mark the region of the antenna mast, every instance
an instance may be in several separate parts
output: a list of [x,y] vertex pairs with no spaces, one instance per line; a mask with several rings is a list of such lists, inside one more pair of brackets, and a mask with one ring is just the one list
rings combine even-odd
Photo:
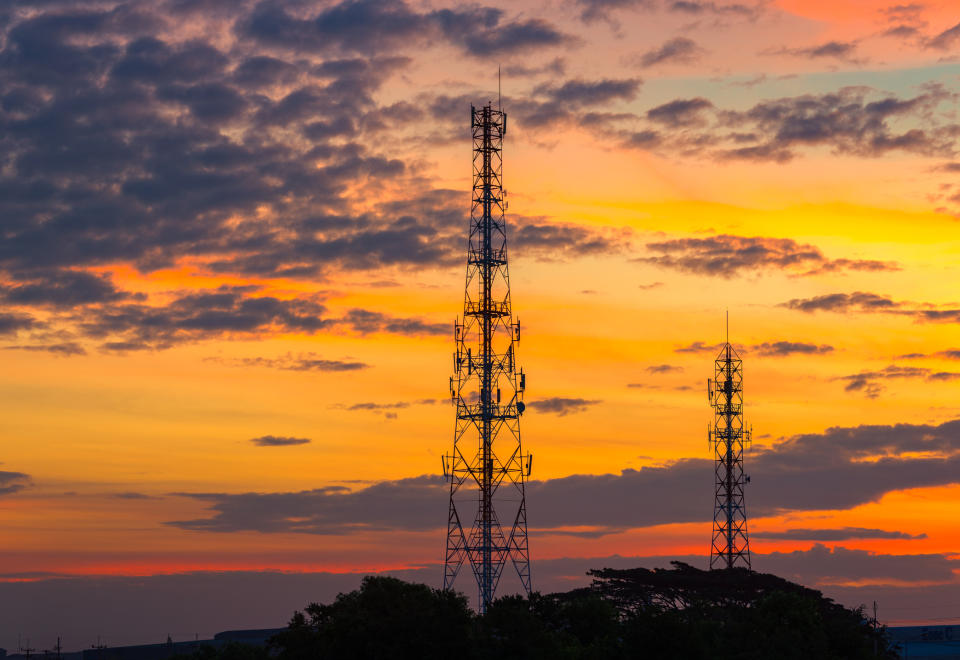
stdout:
[[[466,284],[462,322],[455,321],[454,375],[450,379],[451,395],[457,410],[453,452],[443,457],[444,476],[451,482],[444,578],[444,589],[451,589],[463,564],[469,561],[479,588],[479,610],[483,613],[492,601],[506,561],[512,561],[526,595],[531,593],[531,585],[525,501],[525,479],[531,475],[532,455],[522,453],[519,422],[524,409],[525,374],[516,367],[516,351],[520,338],[520,323],[513,321],[507,257],[504,191],[502,185],[502,142],[506,127],[506,114],[488,104],[480,108],[470,108],[473,139],[473,194],[467,254]],[[472,527],[465,531],[459,512],[476,511]],[[496,511],[507,512],[507,535]]]
[[727,339],[715,362],[715,378],[708,381],[708,396],[715,415],[712,427],[708,429],[708,441],[715,453],[715,505],[710,562],[710,569],[721,567],[729,568],[740,567],[751,568],[743,485],[750,479],[744,476],[743,465],[744,440],[749,444],[752,439],[752,430],[745,430],[743,416],[742,360],[729,341],[729,312],[727,312]]

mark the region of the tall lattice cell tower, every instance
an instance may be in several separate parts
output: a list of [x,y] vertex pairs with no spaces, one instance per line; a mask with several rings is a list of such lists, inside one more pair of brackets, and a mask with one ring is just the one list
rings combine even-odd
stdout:
[[708,381],[708,396],[715,415],[711,426],[708,430],[708,441],[715,454],[715,501],[710,562],[710,569],[718,568],[751,567],[744,493],[744,484],[750,480],[744,475],[743,460],[745,442],[750,445],[752,432],[744,428],[743,409],[743,381],[742,360],[729,341],[729,330],[726,341],[715,361],[715,377]]
[[443,456],[443,471],[450,484],[450,494],[444,580],[444,589],[450,589],[465,562],[470,564],[479,588],[479,609],[483,613],[492,601],[506,563],[511,561],[528,596],[531,586],[524,480],[531,475],[532,456],[521,451],[520,418],[524,410],[525,373],[517,368],[516,351],[520,338],[520,324],[513,322],[508,267],[504,193],[502,178],[502,151],[507,115],[490,104],[470,110],[473,141],[473,183],[463,318],[455,322],[454,374],[450,380],[451,395],[457,411],[452,454]]

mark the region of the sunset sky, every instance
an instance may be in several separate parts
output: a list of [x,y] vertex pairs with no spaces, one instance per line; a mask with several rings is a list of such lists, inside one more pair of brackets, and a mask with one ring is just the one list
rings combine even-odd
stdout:
[[[465,4],[424,1],[14,0],[0,5],[0,375],[0,646],[15,650],[19,632],[44,649],[61,633],[66,647],[193,638],[228,628],[281,626],[295,608],[355,587],[364,572],[383,571],[440,585],[448,501],[439,458],[453,446],[454,411],[447,398],[455,320],[462,308],[471,165],[469,107],[499,100],[510,117],[504,151],[513,307],[524,329],[518,359],[528,377],[523,443],[536,458],[527,496],[534,589],[551,591],[584,584],[589,567],[707,563],[713,495],[706,386],[730,310],[730,339],[743,354],[746,421],[754,430],[746,498],[754,566],[819,589],[849,606],[878,600],[883,622],[960,622],[960,183],[960,13],[955,3],[864,0],[555,0]],[[456,586],[472,596],[477,588],[466,571]]]

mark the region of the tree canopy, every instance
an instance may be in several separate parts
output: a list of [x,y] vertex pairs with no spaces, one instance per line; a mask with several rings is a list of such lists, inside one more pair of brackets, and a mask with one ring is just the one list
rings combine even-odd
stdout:
[[[542,595],[500,597],[480,616],[471,611],[464,595],[381,576],[367,576],[356,591],[340,594],[331,604],[312,604],[294,614],[287,628],[270,640],[270,654],[280,660],[432,658],[451,657],[466,660],[495,657],[506,659],[613,660],[633,658],[682,658],[692,660],[764,660],[774,657],[784,659],[851,660],[898,657],[882,627],[876,627],[865,617],[863,608],[849,609],[813,590],[775,576],[742,569],[703,571],[679,562],[670,569],[602,569],[591,571],[592,585],[574,591]],[[235,644],[194,660],[256,660],[256,656]]]

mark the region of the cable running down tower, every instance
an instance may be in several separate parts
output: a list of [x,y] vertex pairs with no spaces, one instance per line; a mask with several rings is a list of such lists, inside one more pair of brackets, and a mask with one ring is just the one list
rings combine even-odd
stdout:
[[[507,256],[504,191],[502,184],[502,147],[507,115],[490,104],[470,110],[473,139],[473,184],[463,319],[455,322],[454,374],[450,379],[451,396],[457,408],[453,452],[443,457],[443,471],[450,484],[450,493],[444,579],[444,589],[451,589],[464,563],[470,564],[479,588],[479,609],[483,613],[492,601],[505,564],[511,561],[528,596],[531,588],[524,481],[531,475],[532,455],[522,453],[519,423],[524,407],[525,374],[516,366],[516,349],[520,339],[520,324],[512,316]],[[505,528],[496,511],[507,514]],[[476,514],[469,529],[470,519],[460,515]]]
[[744,428],[743,411],[742,360],[729,341],[729,329],[726,341],[715,361],[715,378],[708,381],[708,397],[715,414],[712,427],[708,429],[708,441],[715,454],[715,503],[710,561],[710,569],[718,568],[751,567],[743,484],[750,481],[745,477],[743,467],[744,442],[751,443],[752,432]]

